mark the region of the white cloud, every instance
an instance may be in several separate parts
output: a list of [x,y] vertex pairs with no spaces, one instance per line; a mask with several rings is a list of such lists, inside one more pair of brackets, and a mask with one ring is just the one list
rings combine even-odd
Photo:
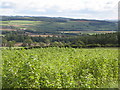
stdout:
[[0,15],[16,15],[15,10],[13,9],[0,9]]
[[[35,12],[37,16],[38,15],[42,15],[40,13],[38,14],[38,12],[45,13],[46,11],[46,15],[51,15],[50,11],[53,12],[51,11],[55,12],[54,14],[56,14],[61,13],[64,17],[64,13],[66,17],[68,15],[66,14],[71,14],[71,17],[75,17],[76,19],[77,14],[73,12],[75,12],[79,13],[80,17],[81,16],[80,18],[86,17],[90,17],[92,18],[93,16],[93,14],[95,18],[100,18],[99,14],[97,17],[97,11],[98,12],[104,13],[103,14],[105,19],[106,12],[111,12],[111,15],[107,16],[106,17],[107,18],[116,17],[117,11],[117,5],[119,0],[2,0],[1,3],[3,2],[7,2],[6,5],[7,7],[9,4],[9,7],[12,2],[14,6],[15,7],[10,9],[6,8],[8,9],[2,8],[0,11],[0,15],[1,13],[4,14],[8,14],[8,13],[12,15],[18,14],[22,15],[20,14],[28,14],[24,11],[31,12],[31,14],[29,12],[29,16],[30,14],[31,16],[33,11],[35,16]],[[89,14],[85,14],[80,12],[82,10],[87,10],[92,12],[90,13],[94,13],[92,14],[88,13]],[[96,15],[94,15],[94,14],[96,11]],[[102,15],[101,18],[103,18]],[[4,11],[3,13],[2,11],[3,11]],[[54,16],[56,15],[52,15]]]

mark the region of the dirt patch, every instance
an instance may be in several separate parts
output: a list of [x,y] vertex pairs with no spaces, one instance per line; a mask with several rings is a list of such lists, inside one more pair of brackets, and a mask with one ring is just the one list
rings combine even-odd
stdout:
[[16,29],[0,29],[0,30],[7,31],[16,31]]
[[14,47],[15,46],[22,46],[23,43],[15,43]]

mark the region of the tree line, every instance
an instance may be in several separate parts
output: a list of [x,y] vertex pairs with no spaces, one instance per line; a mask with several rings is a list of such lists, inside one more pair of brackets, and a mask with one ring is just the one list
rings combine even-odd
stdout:
[[41,47],[52,46],[67,47],[117,47],[119,46],[118,39],[120,34],[118,32],[114,33],[99,34],[91,35],[87,34],[83,34],[75,36],[71,36],[67,35],[69,36],[53,37],[55,36],[51,37],[31,37],[27,35],[23,32],[13,32],[15,31],[8,33],[6,32],[4,37],[2,37],[2,46],[7,47],[11,47],[15,45],[17,43],[22,43],[21,46],[26,47],[34,47],[36,46]]

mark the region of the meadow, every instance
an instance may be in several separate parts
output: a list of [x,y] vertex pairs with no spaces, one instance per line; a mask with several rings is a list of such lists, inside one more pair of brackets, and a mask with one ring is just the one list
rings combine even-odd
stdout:
[[51,47],[47,48],[31,49],[26,50],[24,49],[20,50],[6,49],[2,50],[3,70],[2,74],[3,84],[3,88],[118,88],[118,49],[116,48],[93,48],[89,49],[85,48],[66,48]]

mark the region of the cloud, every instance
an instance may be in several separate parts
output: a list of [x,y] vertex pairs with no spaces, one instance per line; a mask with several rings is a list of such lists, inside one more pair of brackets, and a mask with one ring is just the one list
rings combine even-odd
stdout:
[[14,8],[15,4],[11,2],[2,2],[1,5],[0,9],[1,8]]
[[[3,11],[5,11],[1,13],[7,15],[11,15],[14,14],[19,15],[37,15],[42,16],[40,15],[53,16],[58,16],[58,17],[62,16],[78,18],[87,18],[85,17],[97,18],[102,19],[111,18],[111,16],[115,18],[117,13],[117,6],[118,0],[3,0],[1,1],[2,5],[0,12]],[[108,14],[110,15],[107,15]]]

